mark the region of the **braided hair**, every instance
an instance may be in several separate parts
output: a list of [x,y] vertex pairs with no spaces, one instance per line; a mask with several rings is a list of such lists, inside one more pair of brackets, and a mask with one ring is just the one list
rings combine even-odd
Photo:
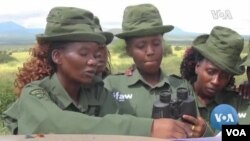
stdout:
[[200,56],[199,58],[203,59],[199,52],[192,47],[190,47],[185,50],[183,59],[180,66],[180,73],[183,78],[187,80],[193,84],[196,80],[197,76],[195,72],[195,68],[197,61],[196,61],[198,57],[195,56]]
[[43,43],[39,43],[30,49],[30,59],[23,63],[23,67],[19,68],[16,75],[16,79],[14,81],[14,91],[17,97],[19,97],[21,93],[22,88],[27,84],[31,82],[36,80],[40,80],[47,76],[50,76],[57,71],[57,67],[55,63],[53,61],[51,55],[52,51],[57,48],[58,49],[62,49],[66,47],[70,42],[61,42],[57,42]]
[[[190,47],[185,50],[185,51],[183,59],[180,66],[180,73],[182,77],[183,78],[187,80],[192,84],[196,81],[197,77],[197,74],[195,73],[195,69],[197,62],[199,62],[205,59],[203,55],[198,52],[195,48],[191,47]],[[235,79],[236,78],[232,77],[231,78],[228,85],[227,85],[226,89],[234,89],[235,87]]]

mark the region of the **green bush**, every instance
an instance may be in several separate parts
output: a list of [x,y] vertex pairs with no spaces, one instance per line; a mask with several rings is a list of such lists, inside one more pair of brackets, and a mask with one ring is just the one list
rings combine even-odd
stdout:
[[7,127],[4,127],[3,121],[0,119],[0,135],[10,135],[11,134]]
[[15,96],[13,91],[13,87],[14,75],[13,73],[4,73],[6,74],[0,73],[0,79],[1,77],[0,82],[0,113],[1,113],[6,110],[9,105],[15,101]]
[[[13,88],[14,74],[12,73],[4,73],[4,74],[0,72],[0,117],[3,112],[14,102],[16,98],[13,92]],[[0,135],[7,135],[11,134],[7,127],[4,127],[3,123],[0,118]]]
[[15,58],[10,55],[13,53],[8,53],[5,51],[0,51],[0,63],[8,63],[8,62],[16,60]]
[[174,54],[173,53],[171,46],[172,45],[167,44],[165,40],[163,43],[163,49],[164,47],[163,53],[164,57]]
[[174,47],[175,51],[179,51],[183,49],[183,48],[179,46],[175,46],[177,47]]
[[114,53],[120,54],[118,55],[123,58],[123,57],[127,57],[128,56],[125,48],[125,41],[121,39],[117,39],[113,42],[115,43],[113,43],[109,46],[109,50],[112,50],[113,54]]
[[15,95],[12,93],[8,93],[10,92],[2,93],[1,91],[0,96],[0,113],[4,112],[10,105],[12,103],[15,101]]

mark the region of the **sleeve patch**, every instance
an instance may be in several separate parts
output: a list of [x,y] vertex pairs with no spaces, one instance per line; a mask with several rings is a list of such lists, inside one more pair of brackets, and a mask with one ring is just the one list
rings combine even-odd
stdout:
[[31,91],[30,92],[29,94],[36,97],[40,99],[48,96],[46,94],[47,92],[45,90],[41,89],[35,89]]

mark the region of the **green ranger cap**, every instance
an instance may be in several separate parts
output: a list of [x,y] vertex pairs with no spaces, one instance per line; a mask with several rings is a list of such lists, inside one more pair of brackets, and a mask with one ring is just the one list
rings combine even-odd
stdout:
[[106,38],[101,34],[95,31],[95,27],[93,19],[94,18],[93,14],[89,11],[82,9],[71,7],[54,7],[49,13],[47,19],[47,23],[46,27],[45,32],[44,34],[38,34],[37,37],[37,41],[39,42],[54,41],[91,41],[100,43],[104,43],[106,42]]
[[161,17],[159,12],[157,8],[151,4],[139,4],[141,5],[128,6],[124,11],[122,26],[123,33],[116,34],[117,37],[123,39],[129,37],[133,37],[144,36],[148,35],[161,34],[171,31],[174,27],[171,25],[163,25]]
[[204,57],[212,62],[217,66],[223,70],[230,73],[230,74],[237,75],[243,74],[245,70],[244,67],[240,66],[241,62],[242,64],[242,58],[241,60],[240,54],[243,48],[244,41],[243,37],[238,34],[237,32],[225,27],[217,26],[215,26],[209,35],[202,35],[196,38],[193,43],[195,49],[197,49]]
[[95,16],[94,19],[94,21],[96,28],[97,31],[101,31],[101,34],[105,36],[106,38],[106,44],[110,44],[112,41],[114,37],[114,35],[112,33],[108,32],[102,32],[102,28],[100,24],[99,18]]

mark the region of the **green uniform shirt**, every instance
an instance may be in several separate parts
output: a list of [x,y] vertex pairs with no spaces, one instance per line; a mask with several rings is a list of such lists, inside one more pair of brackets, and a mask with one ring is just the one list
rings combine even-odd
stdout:
[[150,136],[151,134],[152,119],[142,118],[138,118],[127,115],[127,116],[111,114],[117,112],[117,104],[112,96],[110,95],[102,88],[100,83],[95,83],[95,85],[87,87],[82,87],[80,91],[80,100],[78,104],[73,101],[60,83],[55,73],[52,77],[47,77],[41,80],[32,82],[24,87],[20,97],[8,110],[4,112],[3,117],[6,126],[10,128],[13,133],[23,134],[44,133],[59,133],[70,134],[74,133],[77,134],[81,133],[98,134],[109,134],[132,135]]
[[[165,74],[161,73],[160,80],[161,81],[154,86],[152,86],[145,81],[142,77],[137,69],[133,72],[133,76],[119,75],[110,75],[104,80],[105,86],[113,95],[118,102],[119,102],[120,114],[129,114],[141,117],[151,118],[153,105],[155,101],[159,100],[159,93],[164,90],[168,90],[170,87],[172,91],[172,99],[176,99],[176,92],[177,88],[182,87],[184,87],[188,89],[190,95],[194,95],[194,92],[190,84],[186,81],[180,78],[171,76],[166,76]],[[197,109],[193,109],[197,111],[199,110]]]
[[[189,91],[189,95],[195,96],[193,95],[195,95],[192,87],[189,82],[175,75],[168,76],[166,75],[161,71],[160,82],[158,83],[154,86],[152,86],[146,82],[140,74],[138,70],[137,69],[133,72],[133,76],[119,75],[109,75],[104,81],[105,88],[106,88],[110,91],[117,101],[118,101],[120,110],[119,111],[120,114],[128,114],[136,116],[141,117],[151,118],[152,116],[153,105],[156,100],[159,100],[159,94],[162,90],[166,90],[170,88],[172,91],[172,99],[176,99],[177,88],[182,87],[186,87]],[[210,128],[211,127],[208,127],[205,132],[203,136],[205,137],[212,136],[214,135]],[[199,115],[199,112],[197,107],[195,110],[197,111],[197,115]]]
[[[210,121],[210,115],[212,111],[217,105],[222,104],[228,104],[234,107],[237,111],[239,115],[239,124],[250,124],[250,102],[249,100],[245,100],[235,92],[231,91],[226,91],[216,94],[215,98],[213,99],[209,105],[205,106],[200,100],[196,95],[196,97],[199,110],[201,117],[203,117],[207,122],[207,123],[211,124]],[[219,132],[214,129],[212,129],[216,132]]]

